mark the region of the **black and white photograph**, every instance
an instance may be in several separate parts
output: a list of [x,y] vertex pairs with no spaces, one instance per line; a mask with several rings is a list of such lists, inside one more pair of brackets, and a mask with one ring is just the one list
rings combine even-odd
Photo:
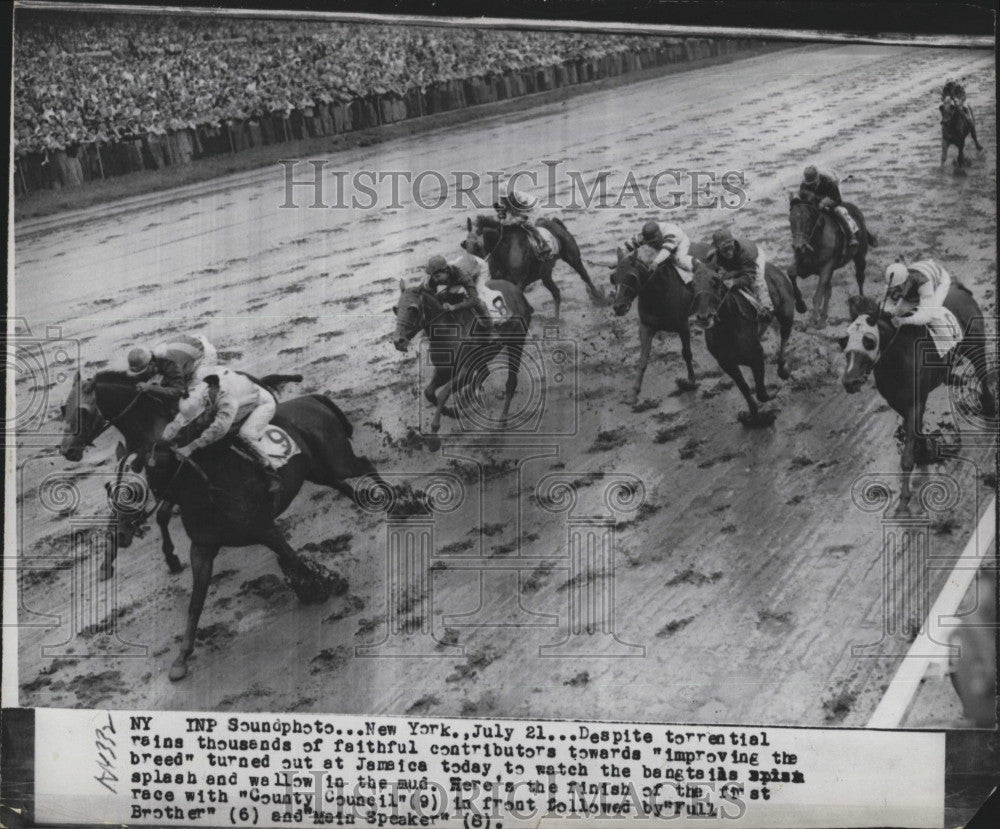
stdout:
[[429,17],[24,2],[14,12],[7,342],[4,706],[9,708],[472,719],[503,733],[505,720],[956,731],[996,729],[997,176],[994,35],[790,33],[713,24],[700,27],[613,22]]

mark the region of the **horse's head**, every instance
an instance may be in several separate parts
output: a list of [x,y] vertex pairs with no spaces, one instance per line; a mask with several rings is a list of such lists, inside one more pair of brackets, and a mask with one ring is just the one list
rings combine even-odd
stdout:
[[690,315],[695,318],[699,325],[706,330],[710,329],[715,323],[726,289],[720,274],[704,263],[697,259],[693,259],[693,286],[694,294],[691,306]]
[[847,334],[839,340],[840,347],[845,351],[846,361],[842,379],[843,386],[848,393],[855,393],[860,390],[878,359],[880,342],[880,336],[877,318],[872,315],[861,314],[848,328]]
[[60,452],[64,458],[72,462],[77,462],[82,459],[84,448],[90,444],[106,422],[97,407],[93,379],[81,380],[81,375],[77,371],[67,399],[60,409],[63,422],[63,436],[60,447]]
[[789,217],[792,239],[792,245],[796,258],[812,250],[811,237],[816,225],[819,210],[813,205],[793,193],[790,197]]
[[479,225],[474,225],[471,219],[467,219],[467,237],[460,243],[460,247],[474,256],[481,258],[486,257],[485,242]]
[[407,287],[404,280],[400,279],[400,297],[393,309],[396,319],[396,324],[392,342],[399,352],[406,352],[410,341],[421,331],[425,324],[424,304],[426,292],[422,286]]
[[644,279],[648,275],[648,271],[643,263],[639,261],[634,253],[626,255],[623,250],[618,250],[618,262],[611,273],[610,280],[614,288],[614,293],[611,300],[612,309],[617,316],[622,316],[627,313],[632,303],[641,291]]

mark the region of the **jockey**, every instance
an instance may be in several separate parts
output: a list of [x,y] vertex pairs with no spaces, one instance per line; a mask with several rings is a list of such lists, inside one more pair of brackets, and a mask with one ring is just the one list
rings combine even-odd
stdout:
[[933,260],[926,260],[908,265],[900,262],[893,263],[886,268],[885,275],[887,282],[888,299],[892,302],[889,312],[895,325],[927,325],[934,322],[944,304],[952,282],[949,273]]
[[277,403],[272,393],[243,374],[220,366],[205,366],[198,370],[191,401],[187,402],[172,422],[164,429],[163,438],[174,443],[181,429],[203,415],[209,422],[198,437],[177,448],[177,452],[185,457],[226,437],[234,428],[238,428],[238,438],[241,444],[259,464],[267,477],[269,494],[277,493],[281,487],[281,480],[270,459],[258,442],[276,412]]
[[629,252],[645,245],[658,252],[651,264],[657,266],[670,257],[684,283],[690,283],[693,278],[693,264],[689,252],[690,240],[684,231],[676,224],[665,222],[648,221],[643,226],[641,233],[626,242],[625,247]]
[[810,165],[805,168],[802,181],[799,187],[799,197],[804,201],[817,204],[822,210],[832,210],[840,220],[848,235],[848,245],[852,254],[859,244],[858,235],[859,229],[855,221],[843,203],[836,177],[828,173],[820,173],[815,166]]
[[434,255],[428,261],[424,269],[427,274],[425,288],[435,294],[443,288],[445,294],[462,292],[467,298],[455,304],[447,302],[442,303],[446,311],[458,311],[470,308],[474,310],[481,327],[487,331],[493,331],[493,324],[488,308],[478,293],[477,280],[480,269],[479,260],[469,254],[449,263],[443,255]]
[[959,109],[965,117],[969,125],[970,133],[978,150],[983,150],[976,135],[974,118],[971,108],[966,101],[966,95],[963,85],[956,81],[948,80],[941,91],[941,103],[939,107],[941,114],[941,122],[945,123],[947,119],[947,110],[951,108]]
[[734,237],[728,229],[720,229],[712,235],[713,248],[707,257],[728,272],[726,278],[734,278],[733,288],[751,288],[761,308],[761,318],[764,323],[769,322],[774,313],[774,309],[765,277],[766,259],[762,250],[752,242]]
[[547,241],[533,224],[532,209],[533,205],[529,200],[514,190],[501,193],[498,202],[493,205],[503,226],[519,226],[523,228],[536,248],[542,259],[550,259],[554,257],[554,252]]
[[[150,348],[142,346],[133,347],[129,352],[127,374],[140,380],[136,387],[140,391],[149,392],[169,401],[177,401],[187,394],[189,384],[198,368],[204,364],[213,365],[217,363],[218,357],[215,347],[202,336],[180,335],[173,339]],[[160,383],[151,382],[157,375]]]

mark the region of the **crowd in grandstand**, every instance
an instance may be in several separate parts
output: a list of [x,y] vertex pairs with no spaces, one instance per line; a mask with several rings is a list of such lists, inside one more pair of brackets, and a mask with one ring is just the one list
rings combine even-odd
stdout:
[[21,14],[15,32],[15,149],[18,156],[55,151],[83,144],[164,133],[266,115],[284,114],[332,101],[345,101],[393,92],[403,96],[407,90],[454,79],[486,76],[655,47],[661,42],[651,38],[592,34],[510,31],[171,16]]

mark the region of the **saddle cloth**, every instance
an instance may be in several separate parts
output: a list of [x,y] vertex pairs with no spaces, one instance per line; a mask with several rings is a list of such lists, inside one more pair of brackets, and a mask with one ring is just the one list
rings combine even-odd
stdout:
[[478,290],[480,296],[486,304],[489,310],[491,319],[496,323],[501,323],[509,319],[511,312],[507,305],[503,295],[500,291],[487,287],[484,283],[480,283]]
[[943,358],[962,341],[963,337],[961,325],[955,315],[945,307],[938,307],[934,313],[934,317],[927,326],[939,355]]
[[547,250],[537,250],[536,252],[541,259],[545,260],[558,258],[560,251],[560,244],[556,236],[547,229],[540,226],[535,226],[535,230],[539,235],[547,247]]
[[301,453],[300,449],[293,439],[289,436],[287,432],[277,425],[271,424],[265,429],[261,438],[257,441],[258,445],[270,457],[272,466],[276,469],[283,467],[291,458]]

